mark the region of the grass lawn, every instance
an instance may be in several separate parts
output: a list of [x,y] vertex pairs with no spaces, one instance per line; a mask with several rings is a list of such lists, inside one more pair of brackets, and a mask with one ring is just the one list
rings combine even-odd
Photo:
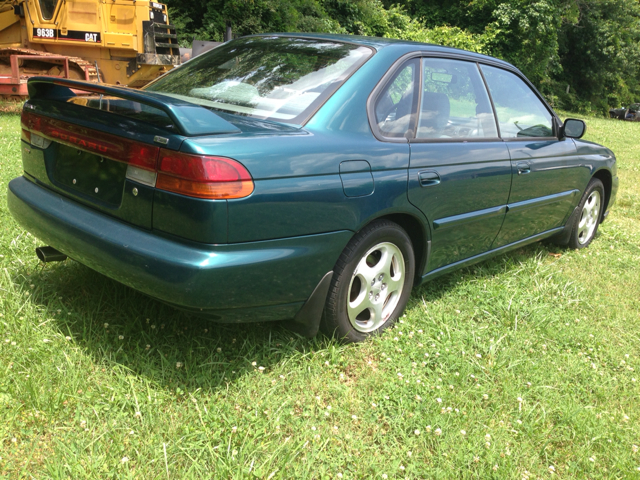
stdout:
[[609,146],[617,153],[621,185],[617,204],[589,249],[579,252],[538,243],[415,288],[404,317],[395,328],[363,344],[343,346],[323,337],[307,341],[274,324],[216,325],[171,309],[72,261],[41,266],[33,252],[39,241],[18,227],[6,209],[6,184],[21,173],[18,115],[0,114],[0,299],[0,477],[15,478],[507,478],[640,478],[640,305],[640,124],[589,117],[587,138]]

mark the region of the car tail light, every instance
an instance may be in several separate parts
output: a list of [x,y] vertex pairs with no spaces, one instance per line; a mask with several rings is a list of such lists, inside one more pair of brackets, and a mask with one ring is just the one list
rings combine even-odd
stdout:
[[226,199],[246,197],[253,192],[254,186],[251,175],[243,165],[236,161],[229,158],[186,154],[165,149],[161,149],[158,164],[158,175],[156,188],[194,197],[212,199]]
[[188,196],[206,199],[226,199],[246,197],[253,192],[254,184],[251,175],[243,165],[231,158],[186,154],[143,143],[51,118],[42,116],[23,110],[21,118],[22,128],[22,139],[33,144],[32,139],[37,136],[117,161],[128,164],[127,178],[164,190]]
[[155,171],[159,147],[138,142],[66,122],[34,114],[23,110],[21,118],[22,128],[51,140],[114,160],[133,165],[146,170]]

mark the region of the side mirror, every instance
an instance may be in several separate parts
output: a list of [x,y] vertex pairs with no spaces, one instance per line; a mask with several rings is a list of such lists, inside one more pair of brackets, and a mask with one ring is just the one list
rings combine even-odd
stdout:
[[570,118],[565,120],[562,130],[563,137],[573,138],[578,139],[582,137],[586,131],[586,125],[584,121],[577,119],[572,119]]

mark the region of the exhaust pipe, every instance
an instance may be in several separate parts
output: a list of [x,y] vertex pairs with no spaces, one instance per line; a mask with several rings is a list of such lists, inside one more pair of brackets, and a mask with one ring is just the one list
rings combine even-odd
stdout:
[[67,255],[66,255],[50,246],[45,246],[41,247],[37,247],[35,251],[38,258],[44,263],[63,261],[67,259]]

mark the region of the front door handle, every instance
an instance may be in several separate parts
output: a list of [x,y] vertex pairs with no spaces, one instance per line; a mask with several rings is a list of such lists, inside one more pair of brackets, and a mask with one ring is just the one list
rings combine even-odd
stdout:
[[524,162],[522,162],[516,164],[517,171],[518,175],[522,175],[531,173],[531,169],[529,164]]
[[419,178],[420,186],[423,187],[431,186],[439,184],[441,180],[439,176],[436,172],[430,171],[422,172],[418,173]]

